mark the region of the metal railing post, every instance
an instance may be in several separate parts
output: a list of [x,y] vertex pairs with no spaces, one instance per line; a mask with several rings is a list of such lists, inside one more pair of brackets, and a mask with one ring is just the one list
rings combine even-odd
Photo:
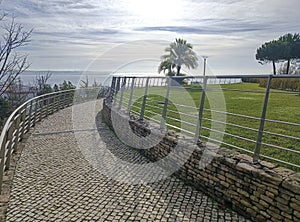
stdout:
[[72,98],[71,100],[72,96],[72,91],[70,91],[68,92],[67,101],[67,106],[68,108],[71,104]]
[[132,106],[133,93],[135,81],[135,77],[133,77],[132,80],[131,84],[130,95],[128,103],[127,111],[128,115],[130,114],[131,104]]
[[116,81],[116,77],[112,77],[112,81],[110,86],[109,91],[107,98],[107,103],[111,104],[113,100],[114,96]]
[[117,77],[116,87],[115,90],[115,94],[118,93],[119,89],[120,91],[121,77]]
[[204,107],[206,94],[207,84],[208,77],[206,76],[204,77],[203,78],[203,86],[201,98],[199,106],[198,119],[196,128],[195,135],[194,139],[195,143],[198,143],[200,137],[200,133],[202,125],[202,120]]
[[63,93],[63,94],[62,98],[63,96],[62,103],[62,108],[60,109],[64,109],[66,106],[66,99],[67,95],[66,97],[67,93]]
[[65,92],[64,95],[64,97],[63,108],[67,108],[68,107],[69,97],[69,92]]
[[111,90],[114,89],[115,89],[116,81],[116,77],[113,77],[112,80],[111,86]]
[[5,156],[6,150],[5,150],[7,138],[7,133],[5,133],[3,140],[4,141],[6,142],[2,142],[0,149],[1,149],[0,152],[0,193],[2,192],[2,188],[3,180],[5,165]]
[[260,125],[257,138],[255,149],[253,157],[253,163],[258,163],[260,154],[260,150],[261,146],[262,138],[264,130],[265,119],[267,110],[268,101],[270,92],[270,88],[272,79],[272,75],[271,74],[268,78],[268,80],[265,95],[263,107],[261,116],[260,121]]
[[57,106],[58,100],[57,99],[57,95],[54,95],[53,98],[53,113],[52,114],[56,112],[57,110]]
[[39,102],[41,103],[39,117],[39,121],[43,120],[42,119],[43,111],[44,107],[43,109],[44,105],[44,96],[43,96],[41,101]]
[[20,134],[20,123],[22,115],[21,110],[19,110],[17,114],[17,116],[18,116],[16,121],[14,121],[14,127],[16,130],[15,134],[15,138],[14,147],[11,149],[15,150],[19,142]]
[[57,97],[56,111],[59,111],[61,108],[61,100],[62,102],[61,94],[56,94],[55,92],[56,99]]
[[115,91],[116,93],[120,90],[121,78],[122,77],[117,77],[117,79]]
[[41,98],[39,99],[38,100],[38,112],[39,114],[37,118],[37,122],[41,121],[42,117],[41,118],[43,105],[42,102],[42,98]]
[[165,100],[163,109],[161,122],[160,124],[160,128],[163,129],[165,128],[166,117],[168,104],[169,98],[170,89],[172,78],[170,77],[168,77],[168,82],[166,92]]
[[56,96],[54,95],[52,95],[52,100],[50,100],[51,102],[51,114],[54,114],[56,110]]
[[117,94],[119,90],[120,82],[121,77],[116,77],[116,81],[115,88],[113,94],[113,106],[115,106],[117,101]]
[[46,102],[45,100],[46,106],[46,118],[49,114],[50,100],[50,97],[47,97]]
[[63,95],[63,93],[59,94],[56,94],[57,98],[58,98],[57,107],[57,111],[61,110],[62,108],[62,103],[63,99],[62,101]]
[[143,120],[144,119],[145,107],[147,98],[148,88],[149,81],[149,77],[147,77],[146,82],[144,94],[142,105],[141,110],[140,116],[140,120]]
[[63,109],[67,107],[68,97],[68,92],[65,92],[63,96]]
[[37,118],[38,107],[39,99],[35,99],[35,106],[34,111],[33,126],[37,125],[36,124]]
[[30,130],[31,125],[32,113],[32,109],[33,101],[31,100],[29,107],[30,105],[29,109],[28,122],[27,128],[27,132],[31,131]]
[[[12,124],[7,133],[7,139],[9,140],[9,144],[7,148],[7,152],[6,157],[4,156],[5,165],[4,170],[8,170],[10,165],[12,151],[13,153],[16,146],[17,146],[18,136],[15,136],[16,140],[17,141],[13,141],[13,133],[15,128],[14,128]],[[6,162],[5,160],[6,158]]]
[[69,92],[66,92],[64,96],[64,108],[67,108],[69,105],[69,95],[70,97]]
[[122,82],[121,89],[121,93],[118,107],[119,111],[121,109],[123,100],[124,92],[126,88],[126,77],[124,77]]
[[25,133],[25,128],[26,130],[25,126],[26,128],[26,115],[27,105],[29,104],[26,104],[24,108],[23,114],[21,116],[21,121],[22,127],[21,131],[22,129],[21,133],[20,138],[22,140]]

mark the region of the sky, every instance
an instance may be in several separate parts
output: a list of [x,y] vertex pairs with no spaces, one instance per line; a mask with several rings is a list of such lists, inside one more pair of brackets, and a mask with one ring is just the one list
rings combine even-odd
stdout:
[[31,70],[76,70],[107,71],[142,72],[156,73],[160,58],[164,53],[164,49],[177,38],[183,38],[193,45],[194,51],[198,54],[199,64],[198,69],[191,71],[184,69],[187,73],[202,74],[203,70],[203,56],[208,56],[207,63],[207,73],[216,74],[272,74],[272,64],[261,65],[255,59],[256,49],[265,42],[275,39],[287,33],[300,33],[300,27],[300,0],[294,0],[250,0],[126,0],[3,0],[0,4],[1,10],[16,18],[17,22],[22,24],[26,30],[33,29],[30,43],[19,51],[28,54]]

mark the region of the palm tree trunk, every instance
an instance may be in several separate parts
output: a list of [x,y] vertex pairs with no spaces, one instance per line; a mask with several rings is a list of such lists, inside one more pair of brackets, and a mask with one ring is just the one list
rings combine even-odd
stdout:
[[172,74],[171,67],[172,66],[168,67],[168,76],[171,76]]
[[177,76],[179,76],[181,68],[181,66],[177,66]]
[[290,64],[290,59],[288,59],[287,64],[287,69],[286,74],[289,74]]
[[273,64],[273,74],[276,75],[276,67],[274,59],[272,62]]

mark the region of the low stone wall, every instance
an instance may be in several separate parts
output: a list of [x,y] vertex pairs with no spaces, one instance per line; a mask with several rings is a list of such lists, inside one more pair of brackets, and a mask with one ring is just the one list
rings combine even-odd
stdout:
[[[217,154],[213,155],[212,160],[204,169],[198,166],[202,164],[204,156],[209,159],[207,152],[207,148],[198,146],[186,141],[186,148],[193,146],[193,150],[190,156],[175,174],[187,183],[203,191],[226,206],[228,206],[254,221],[300,221],[300,174],[286,168],[280,167],[268,162],[262,161],[258,164],[254,165],[250,156],[222,148],[218,150]],[[176,146],[181,136],[173,132],[167,132],[162,141],[155,146],[149,149],[142,149],[141,152],[152,161],[160,160],[168,155]],[[149,134],[149,129],[144,125],[131,118],[130,125],[137,135],[144,136]],[[102,113],[105,121],[113,130],[111,119],[111,108],[104,103]],[[122,123],[115,127],[122,129]]]

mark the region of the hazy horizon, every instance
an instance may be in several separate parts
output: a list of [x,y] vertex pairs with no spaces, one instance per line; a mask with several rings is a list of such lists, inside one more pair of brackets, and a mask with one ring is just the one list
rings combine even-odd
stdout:
[[[193,45],[199,60],[199,65],[195,73],[202,73],[203,65],[202,55],[208,56],[207,65],[212,74],[229,73],[236,74],[249,73],[253,74],[272,73],[272,64],[262,65],[255,60],[256,49],[265,42],[275,39],[287,33],[299,33],[300,5],[300,0],[290,0],[285,2],[280,0],[267,1],[263,0],[248,1],[244,0],[163,0],[142,0],[72,0],[68,1],[62,0],[45,1],[35,0],[2,0],[0,4],[2,10],[15,18],[16,22],[21,23],[26,30],[33,28],[31,43],[20,49],[20,52],[27,53],[32,70],[117,70],[126,66],[132,71],[156,72],[160,58],[167,46],[177,38],[183,38]],[[141,63],[141,60],[150,60],[156,63]]]

